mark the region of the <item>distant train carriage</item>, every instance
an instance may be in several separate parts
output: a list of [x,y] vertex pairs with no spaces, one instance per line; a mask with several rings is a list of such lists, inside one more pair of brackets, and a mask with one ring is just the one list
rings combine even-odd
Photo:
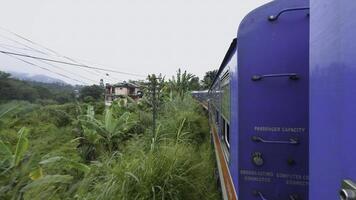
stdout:
[[193,97],[202,103],[207,103],[209,95],[208,97],[208,90],[203,90],[201,91],[192,91],[191,94]]
[[235,131],[231,130],[231,122],[236,123],[230,118],[237,113],[232,111],[235,107],[237,98],[233,96],[237,90],[237,85],[232,84],[232,76],[237,71],[234,71],[237,67],[236,38],[232,43],[210,88],[209,93],[209,120],[211,124],[211,128],[215,149],[221,186],[224,199],[237,199],[236,189],[233,180],[234,176],[233,171],[235,165],[232,164],[232,158],[237,156],[237,154],[236,144],[231,144],[231,136]]
[[209,116],[219,171],[219,176],[224,199],[257,200],[308,200],[308,111],[309,29],[309,2],[305,0],[276,0],[257,9],[246,16],[239,27],[237,38],[232,43],[209,90]]

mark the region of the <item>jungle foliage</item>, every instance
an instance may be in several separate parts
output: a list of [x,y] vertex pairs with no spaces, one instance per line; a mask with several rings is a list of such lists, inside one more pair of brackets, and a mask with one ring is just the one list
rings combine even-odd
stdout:
[[4,102],[14,100],[23,100],[35,103],[58,104],[62,104],[74,101],[75,96],[74,91],[77,87],[61,83],[45,83],[26,81],[19,80],[11,77],[11,74],[4,72],[0,71],[0,89],[1,93],[0,98],[0,102]]
[[218,72],[218,70],[214,70],[206,72],[203,78],[202,83],[202,89],[209,89],[209,88],[213,82]]
[[186,200],[219,199],[214,172],[214,163],[209,134],[208,123],[205,113],[189,94],[186,83],[190,76],[182,74],[174,81],[162,82],[160,101],[157,118],[157,126],[156,131],[152,133],[152,110],[148,92],[139,102],[127,97],[116,101],[109,107],[105,108],[104,103],[99,101],[80,102],[74,101],[62,104],[42,104],[32,101],[8,101],[0,104],[0,199],[8,200],[77,199],[127,200],[136,199],[142,200],[161,199]]

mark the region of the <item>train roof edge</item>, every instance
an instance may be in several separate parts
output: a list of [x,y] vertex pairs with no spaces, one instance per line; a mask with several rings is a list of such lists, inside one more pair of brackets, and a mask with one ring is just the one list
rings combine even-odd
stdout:
[[216,81],[222,71],[236,51],[237,45],[237,38],[234,38],[230,45],[230,46],[226,54],[225,55],[223,60],[216,75],[215,76],[213,81],[211,85],[210,86],[208,91],[210,91],[212,87]]

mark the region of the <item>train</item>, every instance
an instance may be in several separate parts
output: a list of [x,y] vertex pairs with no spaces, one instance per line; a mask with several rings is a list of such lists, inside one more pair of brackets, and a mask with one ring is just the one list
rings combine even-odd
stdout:
[[[352,132],[352,123],[346,116],[356,118],[356,112],[350,99],[356,100],[356,93],[345,93],[345,88],[351,88],[350,83],[356,84],[356,79],[349,79],[345,82],[332,76],[341,73],[346,76],[346,71],[339,72],[333,67],[327,67],[338,63],[331,63],[330,57],[342,64],[341,58],[332,54],[334,50],[330,43],[339,45],[335,47],[339,56],[344,52],[349,64],[356,64],[356,56],[352,57],[350,52],[356,52],[356,45],[345,43],[336,43],[344,37],[353,42],[352,33],[356,34],[356,23],[350,21],[350,16],[356,16],[350,9],[356,7],[356,3],[348,1],[328,0],[275,0],[252,11],[244,18],[239,26],[236,37],[231,44],[208,91],[193,92],[192,94],[208,108],[210,128],[216,156],[219,183],[223,199],[234,200],[301,200],[356,199],[356,157],[349,154],[352,150],[350,145],[356,146],[355,137],[349,132],[341,134],[344,138],[337,138],[329,131],[340,132],[345,128]],[[346,109],[347,105],[334,105],[333,102],[348,102],[352,111]],[[339,114],[347,124],[340,122],[334,124],[332,120],[337,120]],[[323,71],[315,63],[328,64]],[[341,160],[342,153],[353,158]],[[335,81],[335,84],[320,78],[327,77]],[[327,139],[320,131],[320,129],[329,134]],[[342,147],[341,141],[348,144],[348,148]],[[342,9],[334,10],[340,7],[350,12],[344,14]],[[329,90],[336,87],[333,84],[337,85],[338,92]],[[346,112],[341,114],[336,109],[337,107]],[[341,18],[347,22],[335,23]],[[340,171],[328,169],[329,165]],[[334,11],[336,14],[324,17]],[[322,52],[329,57],[324,57],[319,53]],[[326,156],[323,151],[331,153]],[[330,131],[324,127],[329,125]],[[333,141],[339,144],[333,146]],[[329,124],[324,124],[322,119]],[[331,42],[327,40],[334,38]]]
[[208,90],[202,90],[200,91],[192,91],[191,94],[193,97],[201,103],[203,103],[201,104],[207,108],[207,102],[209,98],[208,94],[209,96]]

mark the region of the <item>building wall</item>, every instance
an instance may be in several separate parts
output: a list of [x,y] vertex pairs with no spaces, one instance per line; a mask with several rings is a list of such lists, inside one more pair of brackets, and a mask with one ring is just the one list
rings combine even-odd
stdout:
[[139,88],[135,88],[134,93],[135,94],[137,94],[139,90]]
[[125,87],[116,87],[115,90],[115,95],[128,95],[129,93],[128,89]]

